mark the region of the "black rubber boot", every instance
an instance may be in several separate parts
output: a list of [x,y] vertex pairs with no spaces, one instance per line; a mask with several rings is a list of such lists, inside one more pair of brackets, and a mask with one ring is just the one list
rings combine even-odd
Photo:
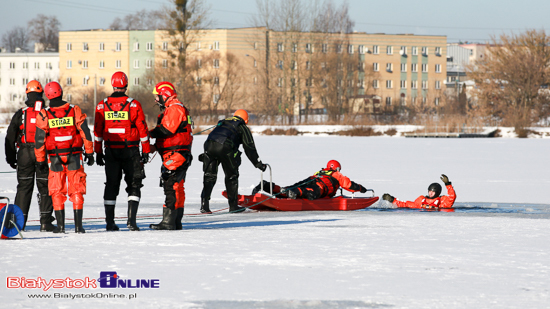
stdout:
[[201,207],[200,212],[204,214],[212,214],[212,213],[209,207],[209,200],[204,198],[202,198],[201,201]]
[[55,215],[57,223],[57,227],[53,230],[53,233],[65,233],[65,211],[64,209],[62,210],[57,210],[55,211]]
[[40,221],[41,225],[40,228],[40,232],[52,232],[55,228],[56,227],[52,224],[50,223],[53,222],[55,220],[51,215],[50,213],[41,213],[40,216]]
[[182,219],[184,215],[184,208],[179,208],[177,209],[176,210],[175,225],[175,229],[178,230],[182,230]]
[[84,229],[82,224],[83,214],[83,209],[76,209],[75,208],[74,213],[75,232],[76,233],[81,234],[85,233],[85,229]]
[[118,231],[119,229],[114,220],[115,218],[115,206],[113,205],[105,205],[105,211],[106,219],[105,217],[106,225],[106,230],[109,231]]
[[151,223],[150,228],[156,230],[175,230],[175,220],[176,214],[174,209],[166,208],[168,207],[163,207],[163,220],[158,224],[152,224]]
[[237,201],[230,203],[229,212],[232,213],[237,213],[245,211],[246,209],[247,208],[238,206]]
[[135,201],[128,201],[128,217],[127,226],[130,231],[140,231],[139,227],[137,225],[136,221],[137,217],[137,213],[139,205],[139,202]]

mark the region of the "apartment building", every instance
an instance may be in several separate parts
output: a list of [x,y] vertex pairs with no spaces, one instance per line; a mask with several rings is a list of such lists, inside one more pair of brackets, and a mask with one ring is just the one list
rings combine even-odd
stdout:
[[43,86],[49,82],[58,80],[59,74],[59,53],[53,53],[43,52],[41,53],[0,53],[0,109],[11,111],[24,106],[26,95],[25,91],[27,83],[31,80],[37,80],[41,82]]

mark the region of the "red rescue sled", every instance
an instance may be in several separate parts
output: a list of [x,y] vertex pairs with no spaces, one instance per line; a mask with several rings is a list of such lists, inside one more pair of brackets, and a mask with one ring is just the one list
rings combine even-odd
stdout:
[[[293,199],[272,197],[266,194],[260,192],[253,195],[238,195],[238,205],[256,210],[298,211],[346,211],[362,209],[366,208],[378,201],[379,197],[355,197],[339,196],[331,198],[325,198],[313,200],[303,199]],[[227,198],[227,192],[223,191],[223,195]]]

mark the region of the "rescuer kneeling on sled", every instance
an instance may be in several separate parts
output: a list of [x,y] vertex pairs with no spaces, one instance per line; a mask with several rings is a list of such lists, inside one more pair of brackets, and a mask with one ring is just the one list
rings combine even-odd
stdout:
[[49,107],[41,111],[36,118],[35,152],[38,169],[48,170],[48,163],[46,156],[46,151],[49,158],[50,168],[48,180],[49,195],[51,195],[57,223],[57,227],[52,232],[57,233],[65,233],[65,211],[64,204],[68,190],[69,199],[73,203],[75,231],[77,233],[85,233],[82,223],[84,195],[86,191],[86,174],[82,165],[82,146],[86,147],[85,160],[88,166],[94,165],[93,142],[91,133],[86,122],[86,116],[79,107],[68,103],[62,100],[62,89],[58,82],[50,82],[45,87],[45,95],[50,101]]
[[178,100],[175,88],[171,83],[165,81],[157,84],[152,92],[156,97],[156,103],[159,105],[162,112],[159,116],[157,122],[157,126],[149,132],[151,138],[156,138],[155,148],[162,157],[163,163],[161,169],[161,186],[163,186],[165,195],[165,203],[163,207],[163,220],[158,224],[151,224],[149,228],[157,230],[182,230],[182,225],[181,221],[184,214],[184,207],[185,197],[184,184],[187,170],[191,164],[192,159],[191,148],[193,139],[191,126],[192,122],[190,118],[187,108]]
[[442,174],[441,179],[444,183],[448,192],[448,196],[440,196],[442,189],[441,185],[438,183],[433,183],[429,185],[428,190],[428,196],[420,196],[414,201],[400,201],[391,195],[386,193],[382,195],[382,199],[387,201],[395,205],[400,208],[420,208],[434,210],[449,208],[453,208],[452,207],[456,199],[456,195],[453,187],[449,179],[446,175]]
[[203,182],[204,186],[201,195],[201,213],[211,213],[209,206],[209,202],[211,194],[217,179],[218,165],[221,164],[225,174],[225,182],[230,212],[241,212],[246,208],[238,206],[238,187],[239,167],[241,163],[241,153],[238,149],[242,143],[246,155],[255,167],[265,172],[267,167],[259,158],[252,135],[246,124],[248,123],[248,113],[244,109],[240,109],[235,112],[233,117],[219,121],[216,127],[209,135],[204,145],[204,153],[199,156],[199,161],[203,162],[203,167],[204,175]]
[[[354,182],[340,172],[341,166],[339,162],[335,160],[331,160],[327,163],[327,167],[317,172],[312,176],[298,182],[293,185],[281,188],[273,183],[273,188],[272,192],[276,194],[281,192],[280,197],[287,197],[292,199],[305,198],[312,200],[327,197],[332,197],[336,194],[337,190],[341,187],[351,192],[357,192],[366,193],[367,189],[361,185]],[[252,194],[259,192],[261,187],[261,183],[254,188]],[[269,192],[269,182],[264,181],[264,190]]]

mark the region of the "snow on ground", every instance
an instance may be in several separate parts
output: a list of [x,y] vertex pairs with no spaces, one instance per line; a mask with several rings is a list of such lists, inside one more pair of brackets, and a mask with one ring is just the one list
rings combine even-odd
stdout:
[[[135,288],[59,289],[0,289],[0,307],[18,308],[41,307],[65,307],[94,308],[100,306],[186,308],[546,308],[550,302],[550,208],[549,201],[550,169],[547,158],[550,146],[545,139],[415,139],[380,137],[316,136],[255,136],[260,157],[273,167],[273,180],[278,184],[289,185],[312,174],[332,159],[340,160],[343,173],[353,180],[375,190],[379,197],[386,191],[402,199],[414,199],[443,173],[448,175],[457,192],[457,213],[441,213],[388,209],[389,205],[378,203],[363,211],[345,212],[254,212],[184,217],[184,231],[150,231],[149,224],[160,220],[163,193],[158,183],[160,161],[158,155],[146,168],[147,174],[139,214],[158,217],[139,221],[142,232],[128,232],[123,218],[119,219],[120,232],[104,232],[102,200],[104,173],[100,166],[87,167],[88,187],[84,211],[86,235],[75,235],[72,224],[72,212],[68,211],[68,234],[60,235],[38,232],[38,208],[34,199],[25,240],[0,240],[2,278],[15,277],[54,279],[98,279],[100,271],[116,271],[121,280],[159,279],[160,289]],[[188,173],[186,184],[186,214],[198,214],[202,185],[201,163],[195,160]],[[239,191],[248,194],[258,182],[260,174],[243,156]],[[14,199],[16,188],[15,174],[0,174],[0,194]],[[213,209],[224,209],[228,203],[221,195],[224,175],[220,172],[211,203]],[[116,215],[124,218],[126,211],[126,194],[120,194]],[[197,135],[193,152],[195,159],[200,154],[205,137]],[[0,154],[0,172],[11,170]],[[33,299],[35,293],[51,299]],[[126,298],[112,298],[115,293]]]

